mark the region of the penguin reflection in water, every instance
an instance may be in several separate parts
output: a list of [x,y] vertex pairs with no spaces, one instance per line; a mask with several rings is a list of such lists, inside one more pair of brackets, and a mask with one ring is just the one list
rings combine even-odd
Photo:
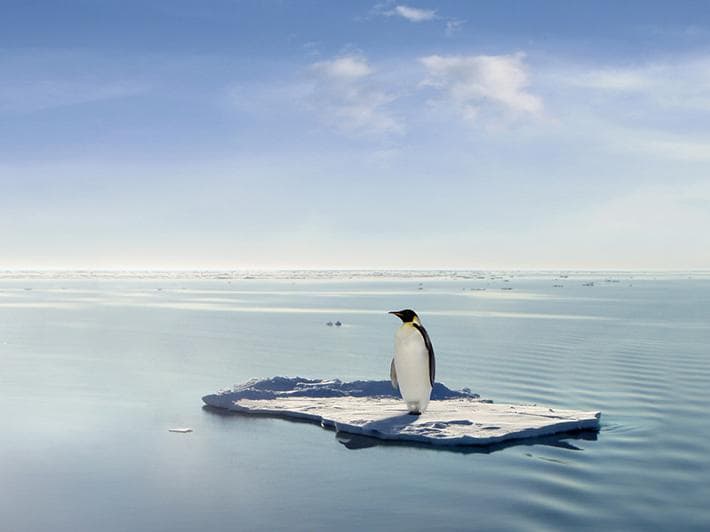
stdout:
[[395,338],[395,354],[391,363],[390,372],[391,381],[394,388],[399,389],[410,414],[419,415],[425,411],[429,403],[431,391],[435,381],[435,357],[431,341],[417,314],[411,309],[390,312],[401,319],[403,323],[396,333]]

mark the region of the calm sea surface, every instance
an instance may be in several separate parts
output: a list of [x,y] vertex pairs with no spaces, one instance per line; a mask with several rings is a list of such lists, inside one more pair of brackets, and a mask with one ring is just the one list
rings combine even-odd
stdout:
[[[554,275],[473,273],[396,279],[320,275],[317,279],[232,279],[215,277],[109,278],[0,274],[0,530],[6,531],[419,530],[709,530],[710,519],[710,276],[610,273]],[[418,310],[437,350],[437,379],[453,388],[467,387],[496,402],[528,402],[602,412],[602,430],[595,437],[556,439],[468,453],[398,445],[346,448],[333,433],[315,425],[265,418],[219,415],[202,408],[201,396],[255,377],[283,376],[386,380],[397,321],[385,311],[406,307]],[[169,433],[169,427],[193,427],[191,434]],[[344,327],[326,327],[325,321],[340,319]]]

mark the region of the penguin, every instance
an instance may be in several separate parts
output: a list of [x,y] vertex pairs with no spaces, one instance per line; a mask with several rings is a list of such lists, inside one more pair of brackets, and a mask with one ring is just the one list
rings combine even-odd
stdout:
[[431,341],[417,314],[411,309],[388,312],[400,318],[403,322],[395,335],[395,354],[390,367],[390,376],[393,387],[399,389],[410,414],[419,415],[426,410],[435,380],[435,356]]

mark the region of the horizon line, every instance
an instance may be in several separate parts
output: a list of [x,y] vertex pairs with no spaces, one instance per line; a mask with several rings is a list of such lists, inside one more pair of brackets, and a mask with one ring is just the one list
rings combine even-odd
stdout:
[[606,268],[562,267],[538,268],[493,267],[453,268],[442,267],[432,268],[377,268],[373,267],[361,268],[340,268],[326,267],[322,268],[306,267],[280,267],[276,268],[264,267],[242,268],[202,268],[198,267],[172,268],[157,268],[153,267],[145,268],[68,268],[64,267],[50,268],[37,267],[5,268],[0,267],[0,273],[51,272],[57,273],[72,272],[101,273],[105,272],[144,273],[154,272],[159,273],[167,272],[180,273],[209,272],[347,272],[461,272],[494,271],[517,272],[655,272],[695,272],[710,273],[710,268],[628,268],[610,267]]

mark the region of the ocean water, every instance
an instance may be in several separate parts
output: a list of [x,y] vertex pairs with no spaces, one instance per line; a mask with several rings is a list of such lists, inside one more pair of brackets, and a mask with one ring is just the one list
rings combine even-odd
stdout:
[[[0,273],[0,529],[9,531],[382,530],[710,530],[710,275],[627,272],[553,274],[472,272],[252,274],[41,274]],[[201,396],[255,377],[279,375],[349,379],[387,379],[397,320],[385,312],[407,307],[417,310],[430,333],[437,355],[437,378],[451,388],[467,387],[497,402],[527,402],[603,412],[601,431],[595,435],[571,436],[466,452],[371,442],[348,449],[334,433],[311,424],[219,414],[202,408]],[[169,433],[169,427],[193,427],[190,434]],[[325,322],[340,319],[343,327],[326,327]]]

